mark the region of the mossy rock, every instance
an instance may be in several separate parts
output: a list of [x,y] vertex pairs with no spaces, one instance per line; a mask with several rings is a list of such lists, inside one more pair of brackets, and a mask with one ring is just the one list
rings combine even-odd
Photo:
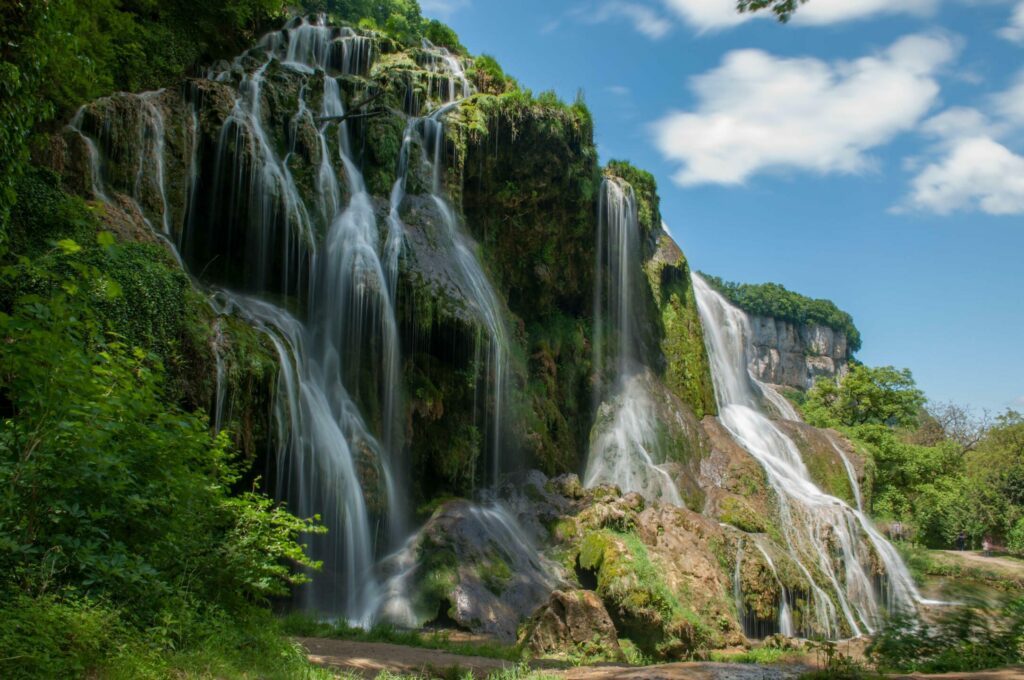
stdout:
[[654,308],[651,316],[659,321],[655,326],[660,330],[660,347],[664,362],[664,379],[667,386],[692,408],[698,418],[717,413],[709,360],[704,342],[703,330],[690,277],[690,270],[684,255],[675,242],[659,226],[656,251],[644,266],[653,296]]

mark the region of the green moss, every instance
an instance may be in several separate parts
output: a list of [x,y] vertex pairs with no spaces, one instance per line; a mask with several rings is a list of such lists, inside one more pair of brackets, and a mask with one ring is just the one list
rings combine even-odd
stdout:
[[512,577],[512,569],[497,551],[491,550],[486,558],[480,563],[476,565],[477,572],[485,587],[499,597],[504,591]]
[[703,331],[690,278],[689,266],[683,254],[667,234],[661,233],[658,239],[658,251],[646,264],[645,269],[655,305],[653,317],[660,320],[660,348],[664,358],[664,381],[668,388],[693,409],[698,418],[717,413],[709,362],[703,336]]
[[374,195],[387,196],[396,179],[396,162],[402,145],[405,123],[398,115],[385,115],[370,118],[366,124],[364,137],[366,146],[363,165],[364,178],[368,189]]
[[674,592],[663,579],[661,571],[652,561],[643,542],[635,535],[603,530],[589,533],[579,545],[578,559],[580,567],[597,572],[598,592],[609,608],[621,636],[628,637],[646,654],[662,657],[678,654],[682,650],[693,650],[714,644],[717,635],[703,620],[699,614],[683,604],[680,597],[686,594]]
[[735,496],[727,496],[719,503],[719,520],[748,533],[766,533],[769,528],[769,523],[766,517],[756,509],[745,499]]

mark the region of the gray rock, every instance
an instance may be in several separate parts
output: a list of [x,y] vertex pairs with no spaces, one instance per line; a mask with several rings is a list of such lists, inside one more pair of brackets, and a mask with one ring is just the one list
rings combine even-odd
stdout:
[[841,378],[848,370],[849,353],[847,337],[842,333],[823,325],[798,325],[791,322],[770,317],[750,316],[753,351],[749,366],[755,377],[763,382],[803,389],[810,388],[818,377]]

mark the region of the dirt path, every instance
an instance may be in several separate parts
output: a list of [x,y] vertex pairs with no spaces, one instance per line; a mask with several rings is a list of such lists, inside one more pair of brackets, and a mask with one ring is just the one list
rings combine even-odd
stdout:
[[[373,643],[321,638],[295,638],[307,650],[310,661],[318,665],[360,675],[371,680],[384,671],[407,675],[451,677],[453,668],[461,675],[470,670],[479,679],[505,667],[512,666],[511,662],[490,658],[458,655],[438,650],[381,643]],[[545,668],[545,673],[568,680],[794,680],[812,668],[799,664],[767,666],[761,665],[700,662],[685,662],[638,667],[612,664],[566,668]],[[927,678],[945,680],[1024,680],[1024,668],[1008,668],[995,671],[933,675],[912,674],[887,676],[893,680],[910,680],[916,678]]]
[[991,571],[1012,579],[1024,580],[1024,561],[1008,557],[988,556],[978,551],[963,551],[939,550],[933,552],[940,556],[943,561],[959,564],[965,567],[973,567]]
[[573,668],[560,673],[566,680],[787,680],[794,679],[811,669],[805,666],[793,665],[764,666],[760,665],[700,662],[685,662],[638,667],[618,666],[592,666]]
[[496,659],[458,655],[438,650],[381,643],[359,642],[322,638],[296,638],[297,642],[305,647],[311,662],[326,667],[360,674],[369,679],[375,678],[382,671],[405,674],[419,674],[425,671],[431,675],[439,675],[446,669],[459,668],[465,671],[472,671],[475,676],[483,677],[512,663]]

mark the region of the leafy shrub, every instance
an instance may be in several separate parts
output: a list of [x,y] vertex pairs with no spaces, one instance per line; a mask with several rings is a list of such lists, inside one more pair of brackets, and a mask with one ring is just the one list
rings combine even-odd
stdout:
[[882,670],[890,671],[935,673],[952,672],[968,672],[1016,664],[1024,660],[1020,641],[1024,636],[1024,599],[1015,599],[996,610],[981,602],[953,608],[935,623],[928,623],[909,616],[894,616],[875,637],[868,648],[868,653]]
[[839,384],[829,378],[819,378],[807,395],[802,408],[810,423],[824,427],[838,424],[848,426],[868,425],[907,426],[916,424],[921,409],[925,402],[924,394],[916,385],[909,369],[898,370],[890,366],[874,368],[858,364],[853,366]]
[[[61,240],[54,255],[64,266],[48,269],[27,258],[2,270],[3,277],[53,279],[45,294],[31,292],[19,295],[0,317],[0,401],[4,415],[0,427],[0,581],[0,591],[8,598],[38,598],[39,605],[18,634],[1,639],[16,649],[23,638],[43,639],[78,622],[92,631],[93,617],[122,610],[124,624],[141,631],[166,623],[168,612],[192,612],[201,608],[242,613],[306,580],[294,567],[313,567],[297,538],[316,529],[312,521],[295,518],[256,492],[233,496],[230,491],[241,476],[224,434],[212,436],[205,416],[184,412],[164,399],[163,370],[155,355],[105,332],[92,303],[98,291],[109,300],[121,296],[121,288],[88,259],[75,241]],[[69,663],[92,654],[88,635],[63,645]],[[100,235],[112,260],[118,257],[109,235]],[[186,637],[190,619],[174,615],[181,623],[179,637]],[[0,659],[16,653],[0,648]]]

